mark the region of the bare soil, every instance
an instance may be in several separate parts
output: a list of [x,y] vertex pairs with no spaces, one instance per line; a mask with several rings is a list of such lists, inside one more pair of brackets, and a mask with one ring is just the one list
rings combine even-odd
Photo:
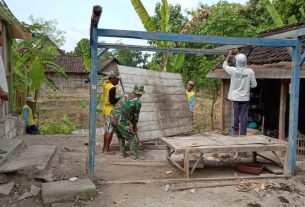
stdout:
[[[242,180],[247,180],[242,174],[235,174],[242,178],[232,181],[211,181],[180,183],[165,182],[161,179],[179,179],[183,177],[180,171],[165,162],[165,150],[141,150],[140,155],[145,159],[142,161],[133,161],[129,158],[121,158],[117,151],[106,155],[100,153],[100,146],[98,146],[96,155],[95,176],[95,182],[98,189],[96,197],[90,200],[68,201],[50,205],[54,206],[73,207],[71,206],[113,207],[119,206],[128,207],[137,207],[141,206],[150,207],[191,207],[214,206],[228,207],[229,206],[261,206],[265,207],[292,206],[305,206],[305,178],[300,171],[298,176],[288,180],[282,179],[275,179],[272,181],[278,184],[284,183],[285,188],[273,188],[262,190],[262,186],[268,182],[268,180],[248,180],[248,184],[253,183],[257,186],[246,192],[241,192],[236,189]],[[59,180],[71,178],[76,176],[80,178],[86,177],[86,165],[87,149],[84,144],[87,143],[87,136],[69,136],[27,136],[21,137],[29,144],[57,145],[57,152],[50,164],[49,173],[54,180]],[[33,197],[18,201],[18,197],[25,192],[29,190],[31,185],[41,186],[41,181],[35,180],[32,170],[28,170],[7,175],[7,180],[17,183],[9,196],[0,196],[0,206],[42,206],[40,195],[36,197]],[[206,165],[203,169],[196,170],[192,178],[208,177],[213,178],[219,178],[225,176],[234,176],[235,172],[230,164],[226,165],[222,163],[211,163]],[[109,183],[109,181],[137,181],[139,180],[152,180],[155,182],[149,183],[117,184]],[[98,136],[99,143],[101,143],[101,136]],[[142,163],[140,166],[132,163]],[[185,191],[180,189],[186,187]],[[259,189],[259,194],[255,191]],[[156,163],[162,163],[157,166]],[[115,144],[116,138],[113,139]],[[169,183],[169,187],[165,186]]]

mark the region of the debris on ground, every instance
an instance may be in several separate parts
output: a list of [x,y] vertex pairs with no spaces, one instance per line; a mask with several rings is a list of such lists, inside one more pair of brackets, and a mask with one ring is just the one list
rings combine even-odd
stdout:
[[68,180],[72,182],[79,180],[78,179],[77,177],[73,177]]
[[194,188],[189,191],[194,194],[195,192],[196,194],[196,189]]
[[248,202],[247,207],[263,207],[259,204],[257,203],[249,203]]
[[0,188],[0,194],[7,195],[9,195],[15,184],[14,182],[9,182],[11,183],[1,185]]
[[37,196],[41,189],[41,188],[38,187],[34,185],[31,185],[30,193],[34,196]]
[[173,172],[171,171],[166,171],[166,174],[171,174]]
[[286,204],[290,203],[285,197],[281,196],[278,197],[278,198],[280,202],[284,203],[288,203]]
[[170,191],[170,185],[168,184],[167,183],[164,187],[164,191],[166,192]]
[[24,192],[18,199],[18,201],[23,200],[25,199],[33,196],[30,192]]

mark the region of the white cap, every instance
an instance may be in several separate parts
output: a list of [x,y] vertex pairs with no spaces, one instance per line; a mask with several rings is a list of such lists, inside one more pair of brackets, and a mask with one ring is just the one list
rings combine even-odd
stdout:
[[27,97],[26,100],[26,102],[31,102],[35,103],[35,99],[34,101],[33,97]]

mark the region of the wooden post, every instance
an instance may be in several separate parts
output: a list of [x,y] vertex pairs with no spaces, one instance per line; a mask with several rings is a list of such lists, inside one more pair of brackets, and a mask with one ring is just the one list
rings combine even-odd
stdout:
[[185,173],[184,171],[185,175],[185,179],[186,177],[188,180],[189,176],[189,151],[188,147],[185,151],[184,158],[184,169]]
[[222,101],[221,108],[221,124],[222,130],[224,133],[225,129],[225,84],[224,80],[221,80],[221,103]]
[[286,80],[282,79],[281,81],[280,92],[280,102],[279,119],[279,134],[278,136],[279,140],[285,140],[285,123],[286,115],[285,117],[286,111],[286,101],[288,85]]

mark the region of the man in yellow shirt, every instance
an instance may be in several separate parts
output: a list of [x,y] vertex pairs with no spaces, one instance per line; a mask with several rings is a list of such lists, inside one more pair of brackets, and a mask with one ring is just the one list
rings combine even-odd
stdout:
[[26,134],[31,134],[36,135],[40,133],[38,128],[34,119],[33,111],[35,104],[35,100],[31,97],[27,97],[26,99],[26,103],[23,107],[22,113],[22,117],[26,127]]
[[109,77],[107,81],[104,82],[103,87],[103,106],[104,126],[104,143],[102,151],[105,152],[109,152],[110,144],[112,140],[113,132],[113,128],[110,121],[110,116],[114,108],[116,103],[118,102],[119,98],[116,97],[116,87],[115,87],[119,82],[119,77],[114,75],[110,77]]

